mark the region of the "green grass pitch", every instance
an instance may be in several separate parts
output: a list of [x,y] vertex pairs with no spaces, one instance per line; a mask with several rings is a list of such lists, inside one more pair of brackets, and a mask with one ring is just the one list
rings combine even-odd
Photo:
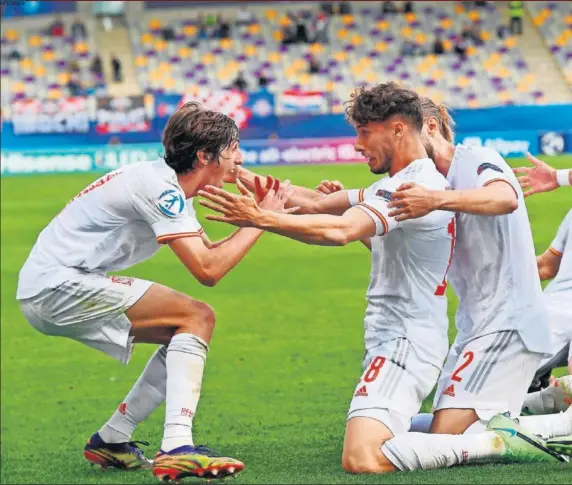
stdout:
[[[359,242],[343,248],[312,247],[267,233],[247,256],[216,288],[201,287],[165,247],[151,260],[132,269],[128,274],[164,283],[211,304],[217,313],[217,327],[209,356],[194,431],[195,440],[243,460],[248,468],[234,483],[572,483],[572,469],[566,465],[488,465],[424,472],[390,474],[386,476],[351,476],[341,471],[340,460],[346,412],[361,371],[363,320],[370,256]],[[1,483],[155,484],[150,471],[102,471],[88,466],[81,453],[86,439],[103,424],[125,396],[155,347],[141,344],[127,367],[72,340],[47,337],[34,330],[24,319],[15,300],[17,275],[38,233],[72,196],[95,178],[96,174],[4,178],[1,182],[1,296],[1,412]],[[572,188],[527,199],[537,252],[545,251],[572,202]],[[375,180],[364,165],[265,167],[261,170],[312,187],[325,178],[342,180],[348,187],[366,187]],[[136,430],[134,438],[152,442],[146,453],[152,457],[160,444],[164,408],[160,409]],[[229,233],[231,227],[202,220],[207,232],[213,241]],[[572,167],[572,156],[550,159],[558,167]],[[451,295],[449,313],[452,318],[457,303]]]

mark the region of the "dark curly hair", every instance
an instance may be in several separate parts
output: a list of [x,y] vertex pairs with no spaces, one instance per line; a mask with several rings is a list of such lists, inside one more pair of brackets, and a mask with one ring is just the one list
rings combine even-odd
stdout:
[[420,97],[417,93],[409,89],[403,88],[393,82],[376,85],[374,88],[360,87],[351,95],[350,100],[345,103],[346,120],[354,126],[364,125],[373,122],[384,122],[397,115],[402,117],[409,121],[414,128],[421,132],[423,124],[423,112]]
[[237,125],[230,117],[210,109],[197,102],[190,102],[185,104],[170,117],[166,125],[163,136],[164,160],[177,174],[187,173],[195,168],[197,160],[197,153],[202,150],[211,161],[218,161],[222,151],[231,146],[232,143],[239,140],[239,133]]
[[454,130],[455,123],[451,116],[447,107],[443,104],[437,105],[429,97],[422,97],[421,100],[424,117],[434,117],[438,119],[440,133],[448,142],[452,143],[455,135]]

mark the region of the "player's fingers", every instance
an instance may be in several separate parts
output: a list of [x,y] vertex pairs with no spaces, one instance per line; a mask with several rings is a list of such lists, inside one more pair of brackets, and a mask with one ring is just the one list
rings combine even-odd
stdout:
[[527,197],[532,195],[536,193],[535,189],[532,188],[523,192],[524,197]]
[[280,180],[278,179],[274,179],[272,188],[276,193],[279,190],[280,186]]
[[252,195],[251,193],[244,185],[241,181],[237,179],[236,181],[236,185],[241,194],[250,196]]
[[208,220],[222,222],[231,223],[233,222],[229,220],[224,216],[220,216],[212,214],[208,214],[204,217]]
[[541,166],[545,163],[541,160],[535,157],[531,154],[528,152],[526,153],[526,157],[533,165],[537,166]]
[[399,222],[407,220],[412,218],[410,214],[406,213],[401,215],[400,215],[396,217],[395,218],[396,221]]
[[297,212],[302,208],[298,206],[290,208],[284,210],[283,212],[287,214],[291,214]]
[[519,176],[521,177],[517,177],[517,180],[522,187],[529,186],[530,184],[530,177],[526,176]]
[[227,208],[225,207],[209,201],[207,200],[201,200],[203,199],[199,200],[199,204],[209,209],[225,214],[227,213]]
[[207,192],[200,191],[199,190],[198,195],[215,203],[218,204],[223,207],[232,207],[233,203],[229,201],[229,200],[219,196],[218,195]]
[[524,173],[527,174],[532,172],[533,168],[529,167],[516,167],[518,168],[513,168],[513,172],[516,174],[520,173]]
[[399,207],[389,212],[387,216],[392,217],[396,218],[407,212],[407,209],[403,207]]
[[258,200],[259,200],[263,199],[265,194],[265,190],[263,189],[260,177],[256,176],[255,179],[255,194]]
[[[414,188],[414,183],[403,183],[397,188],[397,192],[407,190],[412,188],[413,186]],[[394,193],[393,195],[395,196],[396,194]],[[393,199],[393,196],[392,197]]]
[[266,184],[265,188],[267,192],[269,190],[272,188],[274,181],[273,183],[273,179],[271,176],[267,176],[266,180]]
[[225,190],[215,186],[210,185],[206,185],[208,186],[205,186],[204,190],[199,191],[199,195],[203,195],[200,193],[208,193],[213,194],[228,200],[232,200],[236,199],[237,196]]

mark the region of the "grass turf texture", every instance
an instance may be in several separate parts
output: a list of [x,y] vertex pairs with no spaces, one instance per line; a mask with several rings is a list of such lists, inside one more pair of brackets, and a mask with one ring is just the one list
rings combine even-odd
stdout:
[[[370,263],[367,251],[359,242],[340,249],[309,246],[267,233],[247,256],[216,288],[201,287],[165,247],[151,260],[132,269],[126,274],[161,282],[211,304],[217,313],[217,327],[208,360],[194,430],[195,442],[207,444],[246,462],[246,470],[235,483],[570,483],[572,469],[566,465],[486,465],[425,472],[399,473],[382,476],[352,476],[341,471],[340,460],[347,407],[361,372],[363,321]],[[112,470],[105,473],[88,466],[81,452],[87,438],[107,420],[141,372],[155,346],[139,345],[127,367],[72,340],[43,336],[26,322],[14,298],[18,272],[39,232],[70,198],[99,175],[82,174],[2,178],[1,236],[1,296],[2,483],[118,483],[156,483],[150,471],[125,472]],[[537,252],[545,251],[572,202],[572,189],[565,189],[527,199]],[[341,180],[348,188],[369,186],[375,179],[363,165],[266,167],[262,170],[312,188],[324,178]],[[146,453],[152,457],[160,444],[164,411],[163,406],[136,430],[134,438],[151,441]],[[212,241],[227,235],[232,227],[203,220],[203,209],[197,204],[199,217]],[[549,160],[557,167],[572,167],[572,157],[560,157]],[[455,298],[449,293],[451,322],[456,306]],[[430,408],[430,398],[424,404],[424,411]]]

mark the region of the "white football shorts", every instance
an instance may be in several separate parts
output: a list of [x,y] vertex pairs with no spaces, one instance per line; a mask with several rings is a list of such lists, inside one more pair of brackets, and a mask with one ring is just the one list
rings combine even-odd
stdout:
[[383,343],[379,346],[370,350],[366,355],[363,364],[365,370],[354,392],[347,418],[364,417],[371,418],[381,422],[394,434],[406,432],[410,429],[411,418],[419,412],[423,401],[430,393],[436,384],[441,369],[423,358],[423,349],[406,338],[397,338]]
[[552,348],[552,356],[548,358],[543,359],[537,371],[537,375],[541,375],[554,368],[562,366],[567,366],[572,356],[572,311],[566,303],[558,307],[555,303],[547,306],[550,325]]
[[78,272],[77,276],[67,280],[55,288],[48,288],[31,298],[20,300],[22,312],[33,327],[46,335],[67,337],[78,341],[103,352],[125,364],[129,361],[133,348],[133,339],[130,335],[131,323],[124,313],[142,297],[154,282],[121,276],[106,276],[92,273]]
[[451,348],[440,377],[435,395],[434,406],[436,410],[452,408],[457,409],[474,409],[481,420],[490,420],[495,414],[509,412],[512,417],[519,416],[524,399],[543,355],[529,351],[516,330],[497,332],[465,341],[455,340]]

